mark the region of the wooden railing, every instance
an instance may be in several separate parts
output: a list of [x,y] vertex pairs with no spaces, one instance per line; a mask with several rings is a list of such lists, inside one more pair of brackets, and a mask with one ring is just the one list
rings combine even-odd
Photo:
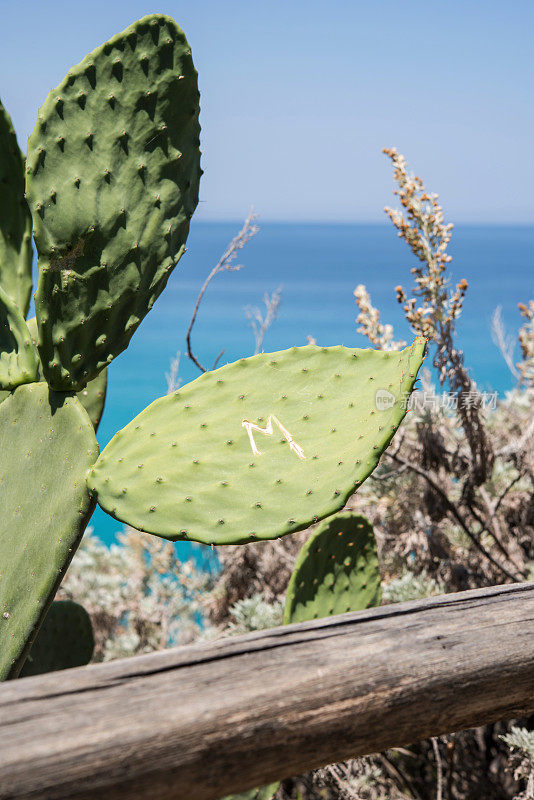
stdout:
[[157,653],[3,684],[0,688],[0,798],[9,798],[210,800],[326,764],[534,710],[534,582],[472,591],[385,607]]

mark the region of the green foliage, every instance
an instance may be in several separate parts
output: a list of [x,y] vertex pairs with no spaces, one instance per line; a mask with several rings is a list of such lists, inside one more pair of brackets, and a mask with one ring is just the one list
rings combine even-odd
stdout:
[[28,143],[27,196],[32,215],[39,266],[39,281],[35,297],[39,334],[39,349],[45,377],[53,388],[78,391],[128,345],[128,341],[165,286],[171,271],[184,251],[190,220],[198,201],[200,166],[197,75],[185,35],[171,18],[153,14],[137,22],[89,54],[47,97]]
[[320,524],[300,551],[288,588],[283,622],[289,624],[363,609],[380,605],[381,599],[381,584],[376,543],[372,526],[364,517],[348,512],[338,514]]
[[402,574],[388,581],[383,587],[383,598],[386,603],[395,603],[409,601],[432,596],[442,593],[443,590],[439,583],[425,572],[419,574],[415,574],[407,569],[403,569]]
[[189,643],[201,635],[200,619],[205,608],[203,604],[211,587],[211,577],[191,560],[183,562],[178,559],[173,545],[159,538],[128,529],[118,534],[118,543],[108,547],[88,529],[60,587],[59,596],[73,599],[82,604],[92,617],[96,643],[93,661],[106,661]]
[[16,304],[0,285],[0,390],[7,390],[15,388],[20,384],[34,382],[37,378],[38,361],[28,328],[20,311]]
[[510,747],[518,751],[524,756],[529,758],[534,761],[534,731],[529,730],[515,726],[512,726],[510,733],[502,736],[502,740]]
[[[104,511],[134,527],[172,540],[189,539],[203,543],[232,544],[279,537],[297,531],[341,509],[355,489],[370,475],[405,415],[405,400],[412,388],[424,354],[425,340],[421,338],[401,352],[383,352],[341,347],[324,348],[307,346],[241,360],[204,375],[170,395],[155,401],[110,441],[87,480]],[[380,408],[376,396],[385,392],[392,403]],[[264,438],[260,430],[274,434]]]
[[4,107],[0,101],[0,281],[0,285],[19,308],[23,317],[28,313],[32,285],[31,278],[32,255],[31,236],[31,218],[24,195],[24,158],[19,149],[11,120]]
[[228,631],[233,634],[242,634],[253,631],[273,628],[283,624],[283,608],[282,604],[278,602],[272,603],[267,602],[262,594],[259,593],[249,598],[246,598],[236,602],[230,609],[230,621],[228,627]]
[[85,487],[85,475],[96,458],[98,449],[93,428],[87,415],[76,397],[52,392],[45,382],[20,386],[0,404],[0,503],[3,527],[0,543],[0,679],[17,676],[33,639],[79,542],[95,504]]
[[53,601],[34,641],[26,661],[20,673],[20,678],[85,665],[91,660],[94,648],[94,639],[92,626],[90,618],[83,606],[69,600]]
[[272,800],[278,789],[280,782],[276,782],[259,788],[249,790],[244,792],[227,796],[222,800]]

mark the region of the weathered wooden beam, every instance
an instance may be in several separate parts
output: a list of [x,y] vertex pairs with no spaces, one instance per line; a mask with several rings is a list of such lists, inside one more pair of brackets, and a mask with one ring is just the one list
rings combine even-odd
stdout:
[[0,798],[171,800],[209,800],[336,761],[410,743],[419,739],[534,711],[534,583],[490,588],[395,605],[89,667],[15,681],[0,686]]

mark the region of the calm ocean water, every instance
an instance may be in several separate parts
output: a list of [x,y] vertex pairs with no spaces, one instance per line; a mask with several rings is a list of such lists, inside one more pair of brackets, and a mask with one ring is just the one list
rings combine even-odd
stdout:
[[[217,275],[205,296],[193,334],[193,347],[200,361],[210,366],[222,348],[226,348],[221,364],[252,354],[255,342],[242,308],[248,305],[263,305],[263,294],[282,286],[282,299],[278,319],[265,338],[264,349],[268,351],[306,344],[310,334],[322,345],[367,346],[367,341],[356,332],[353,290],[358,283],[365,283],[385,322],[394,323],[397,338],[410,339],[410,333],[395,299],[394,287],[399,283],[409,288],[414,257],[389,224],[365,225],[261,224],[261,230],[242,252],[238,262],[245,265],[242,271]],[[200,374],[185,354],[185,334],[198,291],[204,279],[241,224],[237,223],[198,223],[192,225],[187,252],[175,269],[164,292],[136,333],[127,351],[111,364],[107,402],[98,437],[101,448],[140,411],[166,392],[165,373],[174,354],[181,350],[180,377],[185,384]],[[514,382],[491,337],[490,324],[493,310],[501,304],[503,319],[510,332],[516,332],[521,320],[516,304],[534,297],[534,227],[458,226],[454,230],[450,250],[453,260],[449,268],[455,282],[465,277],[470,284],[458,328],[460,342],[479,388],[504,393]],[[113,541],[121,525],[97,509],[91,524],[105,543]],[[177,545],[182,558],[190,552],[190,545],[184,542]]]

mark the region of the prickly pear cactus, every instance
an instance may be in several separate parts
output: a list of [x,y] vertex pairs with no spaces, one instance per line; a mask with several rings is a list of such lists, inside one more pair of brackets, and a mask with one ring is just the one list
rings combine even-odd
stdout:
[[78,544],[95,505],[85,479],[98,454],[94,430],[102,413],[106,384],[105,366],[126,347],[131,336],[164,287],[170,272],[183,253],[191,217],[198,199],[200,167],[197,76],[183,31],[168,16],[152,15],[137,22],[86,57],[47,98],[29,143],[26,184],[39,260],[39,282],[36,294],[37,353],[25,320],[30,289],[29,215],[23,196],[23,163],[9,119],[0,105],[0,247],[0,543],[0,680],[17,675]]
[[8,390],[16,387],[21,384],[34,382],[37,378],[38,364],[38,358],[28,329],[24,319],[17,305],[0,285],[0,390]]
[[18,386],[0,405],[0,506],[2,513],[0,536],[0,680],[16,676],[26,657],[29,647],[77,547],[94,508],[94,502],[87,491],[84,477],[98,455],[96,438],[88,416],[76,397],[52,392],[45,382]]
[[206,374],[172,394],[155,401],[111,440],[90,472],[87,483],[105,512],[134,527],[172,540],[189,539],[204,543],[231,544],[279,537],[301,529],[340,510],[357,487],[370,475],[406,413],[405,401],[412,388],[423,357],[425,340],[420,338],[401,352],[386,352],[340,347],[323,348],[310,346],[248,358]]
[[94,648],[94,636],[90,618],[86,610],[81,605],[69,600],[60,600],[52,603],[34,641],[29,654],[18,677],[24,677],[86,665],[91,660]]
[[19,308],[24,318],[28,312],[32,284],[31,277],[32,257],[31,234],[32,225],[31,218],[24,195],[25,188],[24,171],[24,158],[19,149],[11,120],[4,107],[0,101],[0,285]]
[[34,301],[39,330],[39,350],[45,378],[53,389],[78,391],[128,345],[128,341],[165,286],[170,273],[184,252],[190,219],[198,201],[200,165],[197,74],[184,33],[170,17],[153,14],[138,21],[94,51],[70,71],[60,85],[48,95],[28,144],[26,186],[39,262],[39,281]]
[[376,543],[372,526],[365,517],[349,512],[338,514],[320,524],[300,551],[289,583],[284,614],[284,624],[299,622],[363,609],[380,605],[381,599],[381,584]]
[[[96,433],[103,413],[106,398],[107,388],[107,368],[105,368],[94,378],[88,382],[84,389],[77,392],[77,396],[90,418]],[[35,347],[37,346],[38,334],[36,317],[28,319],[26,323]],[[38,371],[37,380],[44,380],[41,363],[38,358]],[[4,398],[2,392],[0,392],[0,404]]]

